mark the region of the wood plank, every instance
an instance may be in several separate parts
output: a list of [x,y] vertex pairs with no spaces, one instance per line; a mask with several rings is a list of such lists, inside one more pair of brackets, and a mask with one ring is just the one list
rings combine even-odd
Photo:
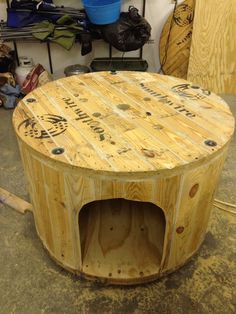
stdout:
[[220,155],[216,161],[204,165],[197,170],[191,171],[185,175],[183,181],[184,187],[180,196],[180,203],[177,211],[174,228],[175,235],[172,240],[172,249],[168,267],[172,268],[177,264],[183,264],[185,260],[189,258],[190,256],[189,252],[195,252],[204,239],[204,237],[207,227],[215,193],[226,155],[224,152],[221,157]]
[[236,6],[234,0],[220,0],[210,1],[198,0],[196,4],[192,42],[188,74],[187,78],[194,83],[217,93],[236,93],[236,61],[235,57],[236,53],[236,40],[235,36],[236,30]]

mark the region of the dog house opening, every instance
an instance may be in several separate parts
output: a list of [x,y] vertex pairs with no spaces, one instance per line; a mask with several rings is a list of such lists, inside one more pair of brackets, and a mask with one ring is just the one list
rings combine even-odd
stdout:
[[82,262],[82,271],[87,274],[93,276],[99,276],[109,278],[126,279],[152,275],[158,273],[162,257],[166,223],[164,214],[162,209],[152,203],[119,199],[109,199],[105,200],[96,201],[86,204],[81,210],[79,216],[79,224]]

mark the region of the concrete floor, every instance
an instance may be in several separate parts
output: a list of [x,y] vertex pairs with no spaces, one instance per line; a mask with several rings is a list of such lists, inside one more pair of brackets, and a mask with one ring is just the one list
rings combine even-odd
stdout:
[[[214,208],[206,238],[198,254],[186,265],[174,273],[153,283],[134,287],[105,287],[86,281],[81,281],[55,264],[49,257],[43,248],[36,234],[32,215],[28,213],[24,217],[6,206],[0,204],[0,314],[7,314],[11,313],[28,314],[95,313],[172,313],[179,314],[202,313],[227,314],[236,313],[236,216]],[[0,186],[26,199],[28,198],[19,154],[11,123],[12,112],[0,108]],[[236,137],[235,135],[223,173],[217,197],[224,201],[236,203],[236,168],[234,162],[236,154]],[[236,117],[236,95],[227,95],[226,99],[230,105]]]

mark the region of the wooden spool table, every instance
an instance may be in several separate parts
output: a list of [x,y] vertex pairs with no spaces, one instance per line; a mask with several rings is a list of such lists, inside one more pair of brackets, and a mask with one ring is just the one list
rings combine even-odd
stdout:
[[53,258],[65,268],[84,277],[115,284],[132,284],[150,281],[176,269],[185,263],[198,249],[205,235],[215,191],[234,129],[234,120],[228,107],[221,98],[183,80],[157,74],[133,72],[99,72],[70,77],[49,83],[27,95],[19,104],[14,113],[13,121],[29,186],[37,232],[45,247]]

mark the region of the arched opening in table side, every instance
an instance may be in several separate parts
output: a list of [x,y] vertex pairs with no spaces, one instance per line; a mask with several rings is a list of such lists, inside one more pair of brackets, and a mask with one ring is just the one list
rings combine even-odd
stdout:
[[79,214],[79,225],[81,249],[82,272],[88,275],[93,276],[107,278],[111,280],[130,280],[154,275],[159,273],[163,254],[166,225],[166,221],[164,212],[160,207],[148,202],[135,201],[118,198],[90,202],[82,207]]

